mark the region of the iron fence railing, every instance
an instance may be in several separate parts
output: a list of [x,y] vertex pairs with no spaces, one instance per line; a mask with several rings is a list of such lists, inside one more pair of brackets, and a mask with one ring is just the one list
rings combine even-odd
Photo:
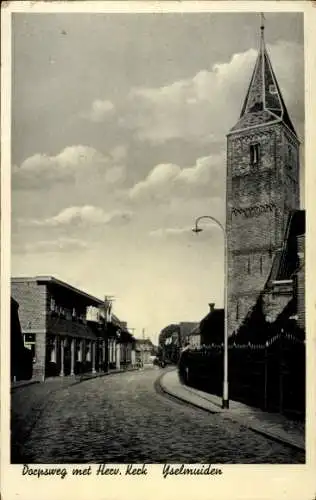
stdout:
[[[228,348],[229,370],[229,399],[240,401],[267,411],[279,412],[303,419],[305,415],[305,342],[286,332],[280,332],[264,344],[230,344]],[[211,345],[196,349],[189,349],[182,353],[178,364],[180,377],[185,383],[201,390],[221,396],[223,380],[223,345]]]

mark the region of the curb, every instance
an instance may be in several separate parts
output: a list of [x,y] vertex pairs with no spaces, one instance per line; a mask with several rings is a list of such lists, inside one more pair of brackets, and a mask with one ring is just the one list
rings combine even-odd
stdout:
[[173,399],[176,400],[181,403],[194,408],[197,408],[211,414],[221,413],[220,412],[214,411],[192,402],[182,397],[171,392],[162,385],[161,380],[166,374],[167,373],[164,373],[160,375],[156,381],[156,385],[155,386],[158,391],[163,394],[168,396]]
[[70,386],[73,386],[81,383],[84,382],[98,378],[120,374],[134,371],[138,371],[138,368],[132,368],[130,369],[124,369],[116,371],[113,371],[98,373],[92,376],[88,377],[83,377],[82,379],[76,380],[72,383],[68,385]]
[[10,387],[11,392],[13,392],[21,388],[23,388],[32,385],[40,383],[40,381],[38,380],[30,380],[15,386],[16,385],[11,385],[11,389]]
[[245,421],[237,416],[221,412],[222,411],[213,411],[203,406],[188,400],[183,397],[179,395],[175,394],[166,388],[162,383],[162,379],[166,374],[164,373],[157,379],[156,383],[161,391],[163,393],[189,406],[193,407],[198,408],[210,414],[224,414],[225,418],[227,418],[235,422],[243,425],[249,429],[256,433],[264,436],[274,441],[288,446],[297,450],[305,452],[305,446],[301,446],[290,439],[284,438],[277,435],[272,432],[260,428],[254,424]]
[[[114,375],[139,370],[138,368],[131,368],[129,369],[124,369],[117,371],[113,371],[97,373],[88,377],[76,378],[72,381],[69,380],[69,384],[65,384],[65,387],[73,386],[96,378],[100,378],[106,376]],[[17,390],[31,385],[38,384],[42,384],[49,383],[51,379],[48,382],[46,378],[44,381],[37,380],[33,380],[27,381],[16,386],[11,386],[11,392],[15,392]],[[70,374],[69,376],[61,377],[60,378],[56,377],[60,381],[70,379]]]

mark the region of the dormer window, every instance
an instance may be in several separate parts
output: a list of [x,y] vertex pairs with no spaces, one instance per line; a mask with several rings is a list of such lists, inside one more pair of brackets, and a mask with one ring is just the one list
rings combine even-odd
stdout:
[[258,143],[254,144],[251,144],[250,147],[250,164],[253,166],[258,164],[259,163],[260,149],[260,144]]
[[269,93],[273,95],[277,94],[277,89],[275,85],[274,84],[270,84],[269,87]]

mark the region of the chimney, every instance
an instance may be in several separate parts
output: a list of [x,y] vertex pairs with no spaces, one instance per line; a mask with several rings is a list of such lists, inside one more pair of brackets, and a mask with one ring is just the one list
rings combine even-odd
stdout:
[[208,304],[210,309],[210,313],[212,313],[213,312],[215,307],[215,303],[210,303]]

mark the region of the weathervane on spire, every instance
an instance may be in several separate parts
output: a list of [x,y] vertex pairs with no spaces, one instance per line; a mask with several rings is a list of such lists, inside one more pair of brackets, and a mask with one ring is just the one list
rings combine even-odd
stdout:
[[260,13],[261,22],[260,29],[261,30],[260,45],[261,49],[263,49],[264,45],[264,37],[265,21],[265,17],[263,13]]

